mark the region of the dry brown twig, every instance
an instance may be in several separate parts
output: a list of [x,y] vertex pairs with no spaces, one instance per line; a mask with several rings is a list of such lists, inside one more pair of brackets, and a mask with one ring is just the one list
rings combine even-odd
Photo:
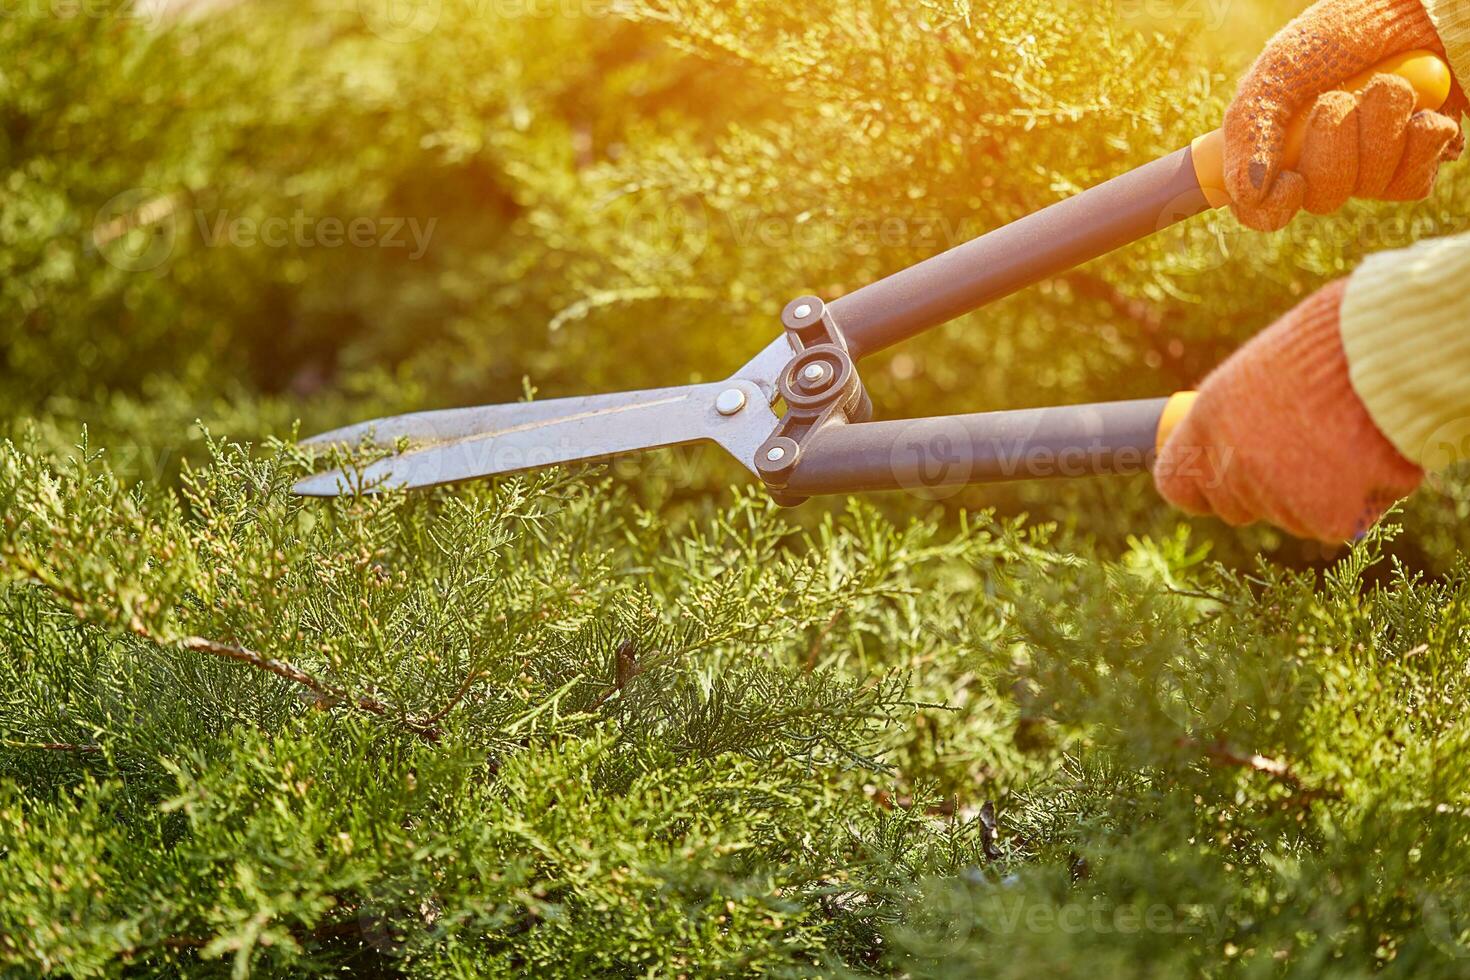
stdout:
[[100,754],[103,750],[101,746],[89,744],[46,742],[26,742],[7,739],[2,739],[0,743],[7,747],[16,749],[85,754]]
[[[241,663],[300,685],[316,695],[319,703],[328,706],[345,703],[376,716],[397,721],[414,734],[430,742],[438,742],[441,736],[437,723],[464,695],[458,695],[444,709],[427,718],[398,717],[386,704],[368,695],[353,695],[346,690],[327,683],[294,664],[256,652],[240,645],[195,636],[172,641],[157,636],[142,622],[134,616],[125,625],[126,632],[159,647],[173,647]],[[73,614],[85,621],[88,598],[50,574],[28,557],[9,551],[2,559],[27,575],[33,582],[70,604]],[[462,688],[466,692],[474,679],[473,674]]]
[[1333,789],[1320,789],[1308,787],[1297,773],[1286,762],[1259,754],[1242,754],[1230,748],[1224,742],[1203,743],[1191,738],[1181,738],[1178,743],[1180,748],[1200,751],[1210,762],[1223,766],[1245,769],[1268,776],[1294,790],[1303,802],[1309,802],[1319,799],[1340,799],[1340,792]]

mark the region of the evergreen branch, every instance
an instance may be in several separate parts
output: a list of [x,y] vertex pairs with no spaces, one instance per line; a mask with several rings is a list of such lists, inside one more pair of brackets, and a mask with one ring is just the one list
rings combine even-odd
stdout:
[[1342,796],[1339,790],[1310,788],[1286,762],[1258,754],[1241,755],[1222,741],[1203,743],[1191,738],[1181,738],[1178,743],[1180,748],[1199,751],[1211,762],[1221,766],[1245,769],[1268,776],[1292,789],[1300,795],[1303,802],[1311,802],[1318,799],[1338,799]]
[[[312,930],[305,932],[291,931],[292,938],[300,944],[333,939],[363,933],[362,923],[354,919],[340,922],[325,923]],[[215,941],[215,937],[206,938],[194,936],[169,936],[156,941],[161,948],[177,951],[190,950],[203,950]],[[146,948],[130,948],[123,953],[127,956],[137,956],[147,952]]]
[[837,607],[815,637],[807,653],[805,668],[809,673],[815,670],[821,652],[829,635],[840,621],[846,611],[846,607]]
[[[343,693],[291,663],[266,656],[238,645],[222,643],[199,637],[186,637],[175,644],[180,648],[242,663],[308,688],[324,701],[337,702],[343,700]],[[357,700],[358,707],[375,714],[386,714],[386,707],[374,699],[365,696]],[[169,645],[154,636],[139,623],[133,623],[129,629],[134,635],[160,646]]]
[[1196,590],[1171,587],[1165,589],[1169,594],[1183,598],[1190,598],[1214,602],[1224,605],[1234,604],[1236,600],[1228,596],[1203,590]]
[[[199,637],[188,637],[176,643],[182,649],[243,663],[305,687],[317,695],[323,705],[330,706],[340,703],[350,703],[361,710],[380,717],[393,718],[394,714],[386,704],[368,695],[353,696],[343,689],[328,684],[291,663],[263,655],[239,645],[223,643]],[[441,714],[425,719],[405,717],[398,719],[409,730],[431,742],[438,742],[440,734],[435,724]],[[150,635],[140,624],[134,624],[129,631],[161,647],[168,644]]]
[[586,296],[560,310],[552,317],[547,326],[549,332],[559,331],[569,322],[584,319],[598,309],[619,304],[675,299],[694,301],[713,301],[719,297],[711,290],[700,288],[675,289],[655,287],[638,287],[602,291]]
[[431,728],[435,726],[465,699],[477,680],[481,679],[482,673],[476,668],[469,671],[461,684],[442,707],[428,716],[420,720],[419,724]]
[[[353,696],[344,689],[329,684],[291,663],[264,655],[237,644],[224,643],[200,637],[187,637],[173,642],[157,636],[135,615],[125,625],[126,632],[155,646],[166,648],[172,646],[191,652],[204,654],[245,664],[306,688],[317,696],[321,704],[327,706],[349,702],[359,709],[382,718],[395,718],[389,706],[369,695]],[[27,556],[8,548],[5,557],[9,563],[23,572],[34,582],[70,604],[74,615],[80,620],[87,621],[86,611],[91,599],[72,586],[61,581]],[[407,730],[431,742],[437,742],[441,735],[433,719],[398,718]]]
[[27,742],[8,739],[0,739],[0,744],[12,749],[64,752],[83,754],[99,754],[103,752],[102,747],[94,744],[63,743],[41,742]]

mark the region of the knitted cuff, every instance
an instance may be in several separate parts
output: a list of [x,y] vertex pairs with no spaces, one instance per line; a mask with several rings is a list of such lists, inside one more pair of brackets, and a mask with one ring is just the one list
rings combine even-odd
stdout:
[[1452,69],[1457,79],[1470,78],[1470,3],[1465,0],[1423,0],[1424,5],[1442,40]]
[[1470,291],[1470,239],[1469,235],[1421,243],[1407,250],[1374,255],[1353,274],[1343,306],[1342,333],[1353,385],[1379,428],[1404,456],[1433,472],[1470,457]]

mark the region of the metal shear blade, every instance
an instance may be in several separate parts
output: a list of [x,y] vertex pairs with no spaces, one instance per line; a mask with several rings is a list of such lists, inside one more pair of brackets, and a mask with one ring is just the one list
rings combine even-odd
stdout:
[[302,444],[309,447],[343,446],[351,450],[364,444],[393,449],[406,442],[406,450],[356,471],[334,470],[301,480],[293,490],[301,496],[322,496],[416,488],[704,441],[715,442],[755,473],[755,453],[779,424],[771,406],[777,398],[776,379],[793,352],[785,336],[778,338],[730,379],[717,383],[534,402],[418,413],[358,424],[315,437]]

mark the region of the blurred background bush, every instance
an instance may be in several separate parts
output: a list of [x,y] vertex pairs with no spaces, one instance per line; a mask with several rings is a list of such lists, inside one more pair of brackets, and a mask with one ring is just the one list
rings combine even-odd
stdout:
[[[0,232],[0,414],[35,421],[66,448],[83,422],[126,473],[163,480],[200,444],[195,420],[232,439],[310,430],[388,412],[707,380],[735,367],[772,335],[784,301],[806,290],[833,297],[1175,148],[1218,122],[1236,73],[1294,7],[1256,0],[1082,0],[921,3],[733,0],[310,0],[130,5],[29,0],[0,17],[0,164],[5,170]],[[1371,251],[1465,228],[1470,185],[1455,172],[1435,199],[1417,208],[1357,206],[1338,218],[1304,219],[1278,236],[1245,235],[1229,216],[1206,217],[960,321],[869,365],[864,377],[887,418],[1158,395],[1193,385],[1241,341]],[[1142,480],[971,489],[948,503],[1029,512],[1108,543],[1174,524]],[[660,506],[699,506],[743,475],[714,454],[683,452],[620,465],[618,475]],[[1439,568],[1453,551],[1470,499],[1457,482],[1422,496],[1403,550],[1418,565]],[[1292,563],[1320,561],[1321,551],[1260,531],[1236,536],[1206,522],[1222,557],[1242,560],[1262,549]],[[930,502],[890,497],[884,508],[928,510]]]

